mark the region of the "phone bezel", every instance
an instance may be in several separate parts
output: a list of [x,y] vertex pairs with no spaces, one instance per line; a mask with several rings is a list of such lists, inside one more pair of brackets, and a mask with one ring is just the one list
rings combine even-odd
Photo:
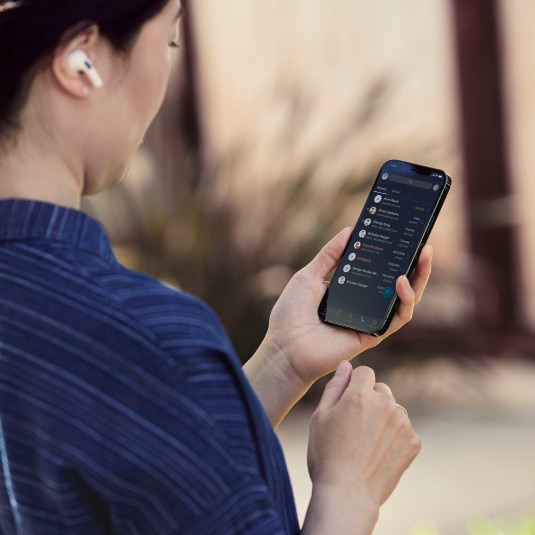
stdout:
[[[371,193],[373,192],[385,167],[395,164],[399,164],[403,166],[410,166],[418,175],[425,176],[436,172],[441,173],[444,177],[444,183],[439,196],[434,205],[433,211],[419,240],[412,257],[404,274],[410,279],[416,268],[421,251],[427,240],[434,226],[452,184],[451,177],[443,170],[400,160],[389,160],[382,164],[369,192],[367,196],[347,244],[334,272],[337,273],[342,259],[347,251],[355,232],[364,213],[364,210]],[[321,320],[329,324],[356,331],[362,333],[374,336],[380,336],[387,331],[394,316],[400,301],[399,298],[395,292],[382,320],[373,330],[364,329],[357,326],[339,322],[326,318],[327,310],[327,303],[329,292],[329,288],[327,288],[318,309],[318,313]],[[355,315],[359,315],[359,311],[355,311]]]

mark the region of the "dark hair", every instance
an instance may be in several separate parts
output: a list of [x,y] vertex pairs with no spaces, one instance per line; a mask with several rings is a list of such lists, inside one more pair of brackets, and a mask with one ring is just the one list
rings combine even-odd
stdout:
[[[72,38],[80,31],[94,24],[98,25],[101,34],[106,37],[117,50],[128,52],[133,45],[144,23],[158,14],[167,4],[169,0],[22,0],[18,2],[0,1],[0,142],[20,127],[19,121],[21,113],[26,103],[35,74],[37,65],[55,49],[62,40],[72,31]],[[9,4],[8,9],[1,9]]]

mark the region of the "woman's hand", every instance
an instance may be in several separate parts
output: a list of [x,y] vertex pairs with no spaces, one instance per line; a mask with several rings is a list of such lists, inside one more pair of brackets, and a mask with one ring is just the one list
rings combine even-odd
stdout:
[[320,402],[311,419],[308,455],[309,470],[313,484],[313,492],[303,530],[303,534],[327,533],[367,535],[371,533],[378,517],[379,508],[393,491],[402,475],[419,452],[421,444],[411,425],[407,414],[397,405],[388,386],[375,382],[375,375],[371,369],[364,367],[353,369],[348,362],[343,361],[338,367],[336,373],[326,387]]
[[329,325],[319,319],[317,309],[326,289],[325,280],[336,266],[351,235],[351,228],[346,228],[331,240],[308,265],[293,276],[272,310],[268,331],[264,340],[256,353],[244,366],[244,370],[266,409],[274,426],[278,425],[287,412],[318,378],[334,370],[342,360],[347,360],[376,345],[399,329],[412,318],[415,304],[420,300],[430,275],[432,251],[430,246],[424,246],[410,286],[406,277],[400,277],[397,282],[396,289],[400,302],[395,316],[387,332],[380,338]]

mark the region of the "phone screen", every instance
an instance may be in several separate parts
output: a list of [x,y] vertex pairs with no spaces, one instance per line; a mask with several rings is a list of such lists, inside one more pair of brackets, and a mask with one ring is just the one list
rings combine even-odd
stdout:
[[319,309],[320,318],[329,323],[380,336],[386,330],[395,312],[397,297],[395,288],[398,277],[404,274],[410,276],[416,264],[421,248],[426,241],[451,184],[449,176],[440,170],[396,160],[385,162],[381,168]]

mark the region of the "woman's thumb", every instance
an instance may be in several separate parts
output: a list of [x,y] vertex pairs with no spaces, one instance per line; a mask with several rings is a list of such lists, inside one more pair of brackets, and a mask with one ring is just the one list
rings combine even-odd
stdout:
[[349,384],[351,380],[353,370],[352,366],[349,362],[344,360],[338,366],[334,375],[325,387],[322,397],[318,405],[318,409],[329,409],[335,406],[336,404],[342,396]]
[[310,269],[314,276],[323,280],[328,276],[337,265],[350,237],[352,229],[348,227],[340,232],[325,245],[307,267]]

